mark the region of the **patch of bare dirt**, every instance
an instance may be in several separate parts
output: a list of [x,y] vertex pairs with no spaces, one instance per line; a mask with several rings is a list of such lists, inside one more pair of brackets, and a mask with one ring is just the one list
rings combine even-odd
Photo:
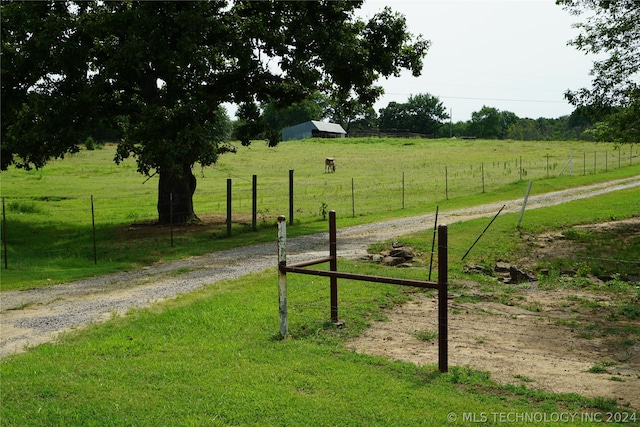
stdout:
[[[503,305],[491,299],[477,303],[466,302],[454,293],[451,303],[449,342],[450,364],[491,371],[496,380],[504,382],[524,382],[529,386],[556,392],[570,392],[613,397],[635,409],[640,409],[638,343],[616,350],[600,338],[583,339],[569,321],[582,324],[594,314],[584,308],[580,301],[592,298],[604,305],[608,296],[574,291],[544,291],[533,287],[521,292],[523,299],[516,305]],[[28,347],[55,340],[60,334],[125,313],[131,308],[148,306],[162,300],[216,283],[274,267],[277,263],[277,253],[274,243],[232,249],[176,261],[159,262],[143,269],[30,290],[2,292],[0,296],[0,358],[25,351]],[[437,329],[435,325],[436,301],[423,294],[416,294],[414,301],[389,313],[390,321],[377,324],[351,345],[359,350],[423,364],[435,364],[437,360],[436,344],[417,340],[413,335],[416,330]],[[434,214],[338,229],[338,256],[357,258],[364,256],[369,245],[433,227]],[[556,192],[530,196],[527,206],[528,210],[619,190],[640,187],[640,176]],[[288,260],[294,263],[326,256],[327,232],[287,239]],[[509,200],[440,214],[440,223],[452,223],[475,218],[493,216],[501,206],[506,206],[505,212],[518,212],[523,200]],[[150,224],[134,224],[123,229],[122,234],[165,234],[168,229]],[[605,366],[607,373],[595,374],[586,371],[602,361],[616,361],[615,366]],[[467,294],[481,296],[485,293],[472,283],[466,283],[461,289]],[[205,224],[224,224],[226,217],[201,217]],[[201,232],[202,226],[190,225],[182,228],[180,232]],[[527,304],[540,309],[534,312],[523,307]],[[569,296],[577,304],[567,305]],[[246,217],[242,222],[251,223]]]
[[[617,293],[594,290],[564,288],[540,289],[535,282],[515,287],[506,304],[474,282],[455,283],[450,295],[449,326],[449,365],[468,366],[474,369],[490,372],[493,379],[504,384],[523,384],[527,387],[555,393],[577,393],[585,396],[615,398],[621,406],[640,410],[640,344],[637,333],[628,332],[630,328],[640,329],[640,319],[612,316],[612,310],[623,296]],[[418,338],[420,332],[433,335],[437,332],[437,298],[423,293],[415,293],[412,301],[387,313],[388,321],[375,323],[361,336],[348,345],[357,351],[418,364],[438,364],[438,339],[423,341]],[[536,236],[534,241],[545,243],[532,246],[528,259],[519,261],[533,263],[538,259],[572,255],[576,249],[570,240],[565,239],[559,234]],[[640,217],[631,220],[583,226],[594,230],[619,229],[626,235],[631,232],[640,233]]]
[[[130,241],[136,239],[169,235],[172,229],[178,235],[186,235],[203,233],[203,229],[210,230],[225,229],[227,218],[226,214],[205,214],[198,216],[199,221],[195,221],[187,224],[177,224],[173,225],[162,224],[158,224],[156,220],[151,220],[139,221],[123,226],[119,231],[119,238],[126,241]],[[232,224],[242,224],[250,227],[252,223],[252,216],[248,214],[236,214],[232,216]],[[257,221],[265,221],[272,218],[257,218]]]
[[[572,257],[579,249],[583,249],[585,246],[565,237],[562,230],[557,230],[536,236],[529,236],[532,249],[529,256],[518,261],[524,267],[532,267],[541,261]],[[595,224],[576,225],[573,229],[578,230],[583,230],[601,234],[606,231],[610,237],[615,236],[616,242],[621,245],[625,245],[633,238],[640,236],[640,217],[635,217],[630,219],[615,221],[611,221]]]

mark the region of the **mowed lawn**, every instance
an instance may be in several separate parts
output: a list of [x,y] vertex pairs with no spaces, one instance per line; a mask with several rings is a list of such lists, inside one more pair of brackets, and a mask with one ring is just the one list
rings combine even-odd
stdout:
[[[383,311],[411,298],[411,291],[393,286],[340,280],[340,318],[346,323],[342,329],[327,323],[329,300],[326,280],[299,275],[290,276],[290,336],[283,341],[278,338],[277,277],[275,268],[237,280],[215,283],[199,291],[144,309],[131,310],[126,316],[63,335],[57,343],[41,345],[21,354],[0,359],[0,424],[4,426],[155,426],[159,425],[188,426],[216,425],[251,426],[292,425],[388,426],[435,425],[530,425],[530,419],[545,419],[544,425],[583,425],[584,414],[613,412],[624,413],[614,399],[548,394],[517,385],[502,386],[492,382],[489,374],[451,365],[449,373],[439,374],[436,364],[420,366],[355,353],[346,345],[349,338],[358,334],[374,320],[384,319]],[[70,206],[63,216],[55,213],[89,190],[99,198],[107,198],[115,188],[131,192],[138,186],[146,186],[131,166],[118,170],[106,163],[91,170],[89,158],[109,158],[109,146],[103,150],[82,153],[38,172],[12,172],[2,184],[8,201],[29,200],[21,209],[25,230],[45,230],[72,217]],[[578,223],[630,217],[640,212],[638,189],[626,191],[538,210],[535,215],[528,215],[524,231],[533,232]],[[498,220],[469,259],[495,258],[495,252],[516,247],[515,213]],[[638,165],[598,173],[539,179],[534,185],[551,189],[638,174]],[[497,190],[466,197],[470,200],[434,198],[431,205],[455,206],[522,195],[523,185],[506,183]],[[467,248],[486,226],[487,218],[453,226],[449,245],[460,250]],[[373,274],[424,279],[425,269],[385,269],[378,266],[340,261],[341,269]],[[263,231],[238,233],[237,237],[218,240],[227,244],[250,244],[264,232],[264,238],[275,240],[275,230],[270,225]],[[315,141],[308,146],[296,145],[308,155],[314,145],[321,162],[327,148],[351,147],[359,144]],[[310,218],[289,228],[290,232],[326,231],[326,221]],[[428,211],[428,207],[357,216],[355,222]],[[133,219],[118,219],[113,208],[113,224],[102,224],[103,239],[122,238],[111,233]],[[223,164],[203,174],[207,178],[219,173],[235,176],[238,172]],[[149,262],[151,256],[126,248],[137,263]],[[400,145],[381,141],[389,152],[419,145]],[[69,194],[68,199],[42,201],[43,194]],[[76,166],[86,168],[82,180],[68,162],[80,159]],[[452,263],[451,279],[461,275],[461,262]],[[155,248],[157,257],[184,255],[179,250],[165,254]],[[42,181],[42,188],[19,185],[30,180]],[[135,197],[153,202],[155,190]],[[61,267],[61,282],[76,275]],[[258,146],[250,150],[261,151],[259,158],[275,154]],[[322,171],[313,174],[329,181],[340,175],[324,176]],[[416,241],[428,240],[428,233],[410,238]],[[47,261],[51,266],[63,261],[53,258]],[[294,147],[282,145],[279,154]],[[55,167],[67,168],[56,176]],[[460,142],[434,141],[434,145]],[[141,240],[127,244],[140,246]],[[128,246],[119,240],[121,250]]]
[[[348,348],[348,339],[362,332],[372,321],[385,319],[383,311],[407,300],[413,291],[395,286],[340,280],[340,318],[346,323],[339,329],[328,323],[329,309],[328,280],[301,275],[289,275],[289,338],[279,340],[277,293],[277,274],[275,268],[237,280],[214,283],[199,291],[144,309],[131,310],[126,316],[66,334],[55,344],[46,344],[0,360],[2,387],[0,414],[3,426],[152,426],[161,425],[184,426],[220,425],[239,426],[323,426],[327,425],[354,426],[374,425],[389,426],[499,425],[531,425],[531,420],[544,420],[546,426],[586,425],[582,420],[609,412],[633,419],[635,413],[616,406],[616,399],[607,397],[589,399],[573,394],[549,394],[521,385],[499,385],[491,381],[490,374],[452,365],[447,374],[438,373],[436,360],[424,367],[356,353]],[[608,219],[613,208],[622,218],[632,216],[639,206],[624,202],[638,197],[638,190],[630,190],[534,211],[527,222],[528,231]],[[515,214],[508,214],[496,223],[472,257],[473,261],[492,256],[494,249],[516,247]],[[342,260],[339,269],[360,273],[424,279],[425,269],[396,269]],[[452,226],[450,246],[463,247],[486,226],[486,218]],[[428,247],[429,233],[420,233],[402,240]],[[458,259],[452,265],[451,278],[463,277]],[[634,421],[619,425],[638,425]]]

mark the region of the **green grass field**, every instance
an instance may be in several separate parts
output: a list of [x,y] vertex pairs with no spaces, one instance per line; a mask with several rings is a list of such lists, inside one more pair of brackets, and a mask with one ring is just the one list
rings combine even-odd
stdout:
[[[399,426],[424,425],[471,425],[484,419],[483,425],[504,425],[499,417],[514,414],[551,417],[558,413],[577,416],[573,422],[566,418],[545,425],[588,425],[580,420],[589,414],[610,412],[638,417],[609,398],[584,398],[574,394],[549,394],[519,385],[500,385],[492,382],[488,373],[452,365],[448,374],[438,374],[435,359],[432,365],[417,366],[356,353],[345,347],[346,340],[362,332],[371,321],[385,318],[381,310],[410,299],[412,292],[392,286],[341,280],[340,311],[346,327],[338,329],[327,323],[328,301],[326,285],[305,275],[290,276],[290,338],[278,340],[277,286],[275,268],[234,281],[219,282],[202,290],[149,308],[129,311],[129,315],[64,335],[58,344],[43,344],[23,354],[5,357],[0,362],[2,385],[2,404],[0,410],[3,426],[167,425],[184,426],[215,425],[377,425]],[[606,219],[612,209],[620,209],[621,218],[634,213],[621,201],[638,193],[623,192],[530,212],[529,230],[541,230]],[[496,223],[474,255],[474,261],[497,256],[495,248],[516,251],[520,235],[515,232],[515,213]],[[341,269],[362,273],[417,278],[425,274],[424,269],[393,269],[341,261]],[[450,246],[463,247],[486,223],[486,218],[452,225]],[[419,233],[402,240],[419,248],[430,240],[430,233]],[[452,277],[462,276],[460,262],[453,262]],[[531,425],[523,421],[507,425]],[[619,425],[637,425],[636,421]]]
[[[550,426],[583,425],[582,414],[614,412],[629,414],[609,398],[588,399],[574,394],[549,394],[518,385],[500,385],[492,381],[489,374],[454,365],[447,374],[438,374],[436,364],[421,366],[356,353],[346,348],[346,340],[361,333],[373,320],[385,319],[382,310],[408,300],[411,291],[391,286],[341,280],[340,311],[346,327],[338,329],[327,323],[328,292],[325,284],[305,275],[290,277],[290,338],[278,340],[276,268],[238,280],[218,283],[149,308],[132,310],[128,315],[66,334],[55,344],[46,344],[0,360],[1,426],[146,426],[383,425],[388,426],[437,425],[531,425],[527,422],[501,422],[500,417],[509,414],[531,415],[576,414],[574,421],[565,418],[543,423]],[[110,148],[80,154],[38,172],[13,171],[3,177],[3,195],[8,203],[25,203],[7,215],[8,234],[13,230],[10,269],[2,272],[3,290],[9,288],[5,281],[25,288],[140,265],[155,260],[275,238],[273,226],[253,233],[239,227],[233,237],[211,239],[211,229],[178,235],[176,247],[170,249],[167,237],[154,233],[130,239],[125,232],[130,225],[147,217],[126,214],[137,206],[120,209],[103,207],[111,216],[98,222],[103,259],[94,268],[92,257],[79,253],[72,257],[39,252],[48,245],[44,243],[23,261],[21,238],[28,242],[46,240],[60,249],[86,238],[87,220],[76,215],[77,206],[86,206],[88,191],[98,200],[127,200],[110,195],[117,188],[124,194],[134,194],[136,188],[152,189],[138,194],[140,205],[154,202],[155,186],[151,181],[143,185],[133,166],[118,169],[108,163]],[[613,193],[528,212],[521,233],[533,233],[579,224],[637,216],[640,211],[639,189]],[[421,202],[423,206],[391,208],[341,220],[339,226],[428,212],[438,205],[451,208],[524,195],[525,181],[505,181],[488,191]],[[469,261],[487,264],[520,251],[521,235],[516,229],[516,214],[499,217],[471,253]],[[487,224],[486,218],[450,226],[451,279],[463,278],[461,256]],[[544,191],[639,174],[639,165],[607,171],[552,178],[537,177],[534,186]],[[321,162],[327,147],[342,148],[336,142],[310,141],[320,161],[304,167],[319,169],[307,181],[340,179],[349,150],[364,156],[368,149],[386,151],[380,146],[346,144],[338,158],[338,173],[324,176]],[[341,261],[341,269],[371,274],[424,278],[425,269],[386,269],[379,266]],[[287,234],[326,230],[326,222],[313,215],[302,216]],[[206,183],[242,173],[223,163],[205,172],[200,189],[206,194]],[[619,254],[614,241],[599,249],[617,257],[640,258],[640,244]],[[403,242],[422,249],[430,246],[431,232],[403,237]],[[389,152],[417,146],[391,141],[378,143]],[[243,171],[261,174],[270,163],[257,161],[254,168],[242,165]],[[244,153],[262,159],[273,152],[257,146]],[[74,161],[87,177],[83,181],[71,165]],[[296,146],[311,158],[311,146]],[[89,160],[101,157],[101,167]],[[225,160],[244,161],[240,155]],[[464,148],[468,143],[450,142]],[[639,425],[636,421],[619,425]],[[146,245],[167,247],[139,248]]]
[[[198,188],[194,197],[196,211],[204,220],[203,225],[171,228],[151,226],[156,215],[157,176],[148,179],[136,172],[135,162],[129,160],[117,167],[112,161],[116,149],[112,144],[91,152],[86,150],[33,171],[11,170],[2,173],[2,192],[6,217],[7,269],[2,269],[1,290],[33,288],[143,266],[160,260],[187,257],[233,246],[273,240],[272,228],[278,215],[289,215],[289,171],[294,170],[294,226],[289,228],[290,235],[324,231],[323,211],[337,210],[339,227],[391,218],[434,212],[437,205],[442,211],[496,200],[522,198],[529,179],[535,180],[532,194],[640,174],[640,161],[635,156],[633,146],[623,146],[618,151],[613,145],[578,142],[535,142],[387,139],[308,140],[283,143],[275,148],[268,148],[260,141],[249,147],[238,147],[238,154],[223,155],[216,166],[196,170]],[[226,188],[229,177],[233,185],[232,207],[233,217],[232,238],[226,238]],[[257,175],[257,232],[250,232],[252,175]],[[335,157],[338,166],[335,174],[324,173],[324,157]],[[92,222],[95,226],[96,247],[94,252]]]

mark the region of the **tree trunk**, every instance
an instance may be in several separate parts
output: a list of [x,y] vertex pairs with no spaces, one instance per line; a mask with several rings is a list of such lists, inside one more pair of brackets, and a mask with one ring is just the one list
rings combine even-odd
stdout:
[[157,210],[158,208],[158,219],[160,224],[184,224],[193,220],[199,220],[195,214],[193,207],[193,197],[196,187],[196,179],[191,170],[191,165],[185,164],[182,168],[182,173],[178,174],[168,171],[159,170],[158,199]]

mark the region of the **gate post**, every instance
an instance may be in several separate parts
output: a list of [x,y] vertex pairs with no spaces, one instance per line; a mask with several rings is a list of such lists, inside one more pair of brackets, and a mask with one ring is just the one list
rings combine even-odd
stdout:
[[439,372],[444,373],[448,372],[448,310],[447,306],[448,300],[448,234],[446,225],[440,225],[438,228],[438,329],[439,344],[438,342],[439,362]]
[[278,287],[279,307],[280,329],[280,335],[281,339],[285,338],[288,332],[287,292],[286,277],[286,272],[283,267],[286,267],[286,218],[281,215],[278,218]]
[[[336,213],[334,209],[329,212],[329,239],[330,271],[337,271],[337,250]],[[331,322],[336,325],[339,325],[338,313],[337,277],[332,276],[330,279],[330,309]]]

